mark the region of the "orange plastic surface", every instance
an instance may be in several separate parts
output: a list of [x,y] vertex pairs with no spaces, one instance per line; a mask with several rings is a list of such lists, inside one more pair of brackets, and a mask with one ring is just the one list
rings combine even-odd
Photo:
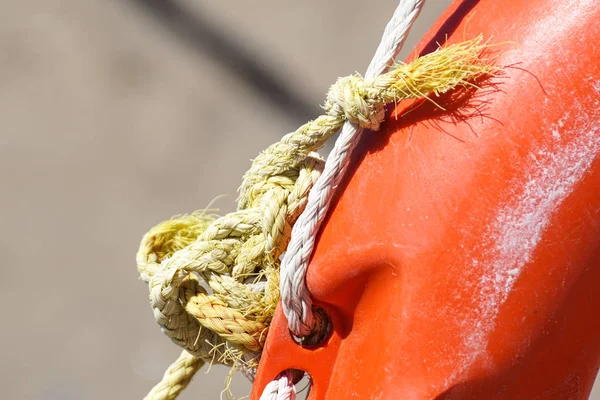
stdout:
[[444,112],[425,100],[390,107],[386,124],[380,132],[366,132],[353,156],[351,167],[324,225],[306,279],[315,303],[326,309],[334,325],[329,341],[317,349],[302,348],[291,339],[285,319],[279,309],[269,334],[251,399],[258,399],[265,385],[285,368],[306,370],[313,378],[311,400],[366,399],[430,400],[453,399],[588,399],[600,362],[600,163],[596,157],[600,147],[600,2],[593,0],[469,0],[455,2],[425,37],[414,54],[430,51],[448,35],[451,43],[481,35],[503,45],[492,50],[500,55],[497,64],[505,67],[505,74],[471,93],[457,92],[437,102],[447,108]]

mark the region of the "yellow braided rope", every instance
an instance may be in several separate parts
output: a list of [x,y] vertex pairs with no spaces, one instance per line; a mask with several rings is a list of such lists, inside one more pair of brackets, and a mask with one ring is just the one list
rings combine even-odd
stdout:
[[[150,393],[146,399],[174,399],[204,362],[217,362],[242,368],[255,368],[279,297],[279,258],[288,244],[292,226],[305,206],[308,194],[323,168],[324,162],[316,153],[347,119],[372,130],[377,130],[384,117],[384,106],[391,102],[443,93],[460,86],[468,86],[471,80],[497,71],[481,54],[486,47],[480,38],[439,49],[408,64],[398,64],[388,73],[367,81],[357,74],[340,79],[331,87],[324,108],[328,112],[287,135],[259,155],[243,178],[237,211],[221,217],[199,213],[176,217],[153,228],[144,236],[136,257],[141,279],[149,285],[151,306],[162,331],[185,350],[182,355],[167,371],[161,382]],[[222,356],[215,357],[218,348]]]
[[206,363],[201,359],[190,354],[184,350],[179,357],[166,371],[162,379],[149,393],[144,400],[174,400],[179,394],[189,383],[196,372]]
[[247,319],[242,313],[230,307],[216,296],[208,296],[204,294],[200,294],[190,299],[186,307],[186,311],[197,319],[206,328],[218,334],[230,343],[240,346],[251,351],[257,352],[261,350],[265,340],[267,327],[264,323]]

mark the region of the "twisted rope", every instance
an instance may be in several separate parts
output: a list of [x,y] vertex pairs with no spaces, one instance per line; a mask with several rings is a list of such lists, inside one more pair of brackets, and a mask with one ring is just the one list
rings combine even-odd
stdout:
[[[315,239],[328,209],[336,187],[338,186],[346,171],[351,153],[357,145],[363,127],[348,118],[326,162],[324,172],[318,180],[309,196],[307,207],[294,226],[291,241],[283,259],[280,276],[282,305],[290,330],[297,336],[306,336],[313,330],[315,320],[312,311],[312,300],[308,291],[305,280],[308,264],[314,249]],[[424,0],[409,0],[400,2],[384,31],[383,37],[367,70],[365,76],[368,80],[386,73],[392,66],[425,2]],[[272,391],[276,388],[287,393],[294,384],[283,375],[267,385],[260,400],[270,400],[278,395]]]
[[293,381],[292,373],[289,371],[285,371],[276,378],[276,379],[267,384],[261,395],[260,400],[296,400],[296,390]]
[[[311,332],[314,322],[311,297],[306,287],[305,279],[308,263],[314,249],[316,235],[328,210],[335,189],[339,184],[348,166],[350,155],[358,142],[363,128],[378,130],[384,111],[382,107],[376,110],[382,114],[372,115],[379,122],[365,125],[359,120],[347,119],[325,165],[323,173],[310,194],[306,208],[294,226],[291,240],[281,266],[281,289],[282,305],[291,331],[297,336],[306,336]],[[365,80],[376,83],[374,87],[378,88],[377,83],[386,82],[388,78],[404,80],[404,75],[396,77],[393,70],[391,74],[386,74],[391,68],[424,4],[424,0],[402,0],[399,4],[385,29],[382,39],[367,70]],[[429,73],[419,74],[416,70],[406,76],[413,77],[417,76],[425,80],[407,86],[405,90],[409,92],[414,88],[419,95],[430,92],[421,86],[431,81]],[[356,91],[356,98],[364,94]],[[334,92],[338,97],[343,93]],[[414,63],[420,63],[418,58]],[[339,107],[345,107],[342,102]]]
[[185,351],[183,351],[177,360],[168,368],[160,382],[154,387],[144,399],[157,399],[172,400],[176,398],[187,386],[196,372],[203,366],[205,362],[199,358],[192,355]]
[[[136,259],[141,279],[148,284],[153,315],[165,334],[185,350],[167,371],[161,382],[150,393],[146,399],[174,399],[204,362],[229,364],[253,377],[280,294],[280,258],[286,251],[281,277],[283,302],[292,330],[301,337],[311,330],[310,297],[304,285],[306,265],[314,244],[314,235],[327,209],[333,188],[339,183],[347,165],[348,155],[355,146],[358,135],[363,128],[377,130],[384,118],[385,105],[392,102],[446,92],[460,86],[469,86],[468,81],[495,70],[479,56],[484,47],[480,38],[439,49],[408,64],[394,64],[395,57],[424,1],[403,1],[386,30],[386,34],[365,79],[358,74],[339,79],[330,89],[324,107],[327,113],[302,126],[259,154],[244,177],[241,185],[237,211],[220,217],[202,212],[176,217],[151,229],[143,238]],[[325,169],[323,161],[315,152],[344,125],[342,132]],[[284,373],[279,380],[286,379],[284,387],[294,386]],[[302,228],[293,226],[303,211]]]

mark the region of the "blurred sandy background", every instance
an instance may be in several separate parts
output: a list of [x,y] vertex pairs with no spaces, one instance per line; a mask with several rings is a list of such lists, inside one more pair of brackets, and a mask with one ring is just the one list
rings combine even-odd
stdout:
[[[0,2],[0,182],[2,186],[0,201],[0,246],[5,258],[1,268],[0,301],[4,309],[0,334],[0,376],[2,399],[140,399],[158,381],[167,366],[181,351],[160,333],[148,305],[146,287],[137,277],[134,258],[140,238],[149,227],[173,215],[204,207],[218,194],[230,195],[216,202],[223,212],[232,211],[241,176],[257,152],[317,114],[329,85],[339,76],[365,70],[397,0],[371,1],[338,0],[322,1],[231,0],[226,2],[202,0],[23,0],[11,2]],[[218,399],[227,369],[215,367],[208,376],[201,371],[181,399]],[[451,0],[430,0],[406,47],[410,48]],[[250,386],[242,376],[236,379],[233,390],[239,396],[249,393]]]

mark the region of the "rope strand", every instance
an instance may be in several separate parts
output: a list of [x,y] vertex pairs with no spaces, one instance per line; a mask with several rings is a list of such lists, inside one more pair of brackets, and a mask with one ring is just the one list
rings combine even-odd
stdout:
[[[292,231],[292,238],[282,261],[280,279],[282,305],[290,329],[296,336],[306,336],[311,332],[313,325],[312,302],[306,286],[305,279],[308,263],[313,253],[316,235],[328,210],[335,189],[343,178],[349,162],[350,155],[358,142],[362,131],[362,126],[349,118],[344,124],[332,151],[327,160],[323,173],[316,183],[308,198],[308,202],[304,212],[297,221]],[[413,24],[420,12],[425,2],[424,0],[401,0],[385,30],[382,39],[368,68],[365,79],[369,80],[386,73],[394,64],[395,60],[403,45]]]

